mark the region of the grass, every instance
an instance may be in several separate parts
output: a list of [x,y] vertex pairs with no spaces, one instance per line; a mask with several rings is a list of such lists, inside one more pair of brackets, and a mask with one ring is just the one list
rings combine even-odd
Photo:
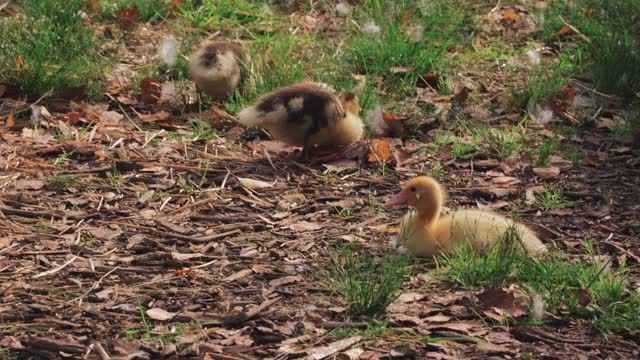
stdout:
[[537,155],[535,159],[535,166],[544,166],[548,165],[550,160],[551,156],[558,152],[560,145],[560,141],[556,138],[550,138],[540,144],[537,150]]
[[[547,310],[557,315],[570,318],[578,316],[592,319],[595,327],[604,333],[613,332],[639,333],[640,329],[640,294],[627,288],[628,271],[622,263],[618,269],[612,269],[610,262],[601,262],[591,255],[590,261],[571,262],[556,251],[542,258],[533,258],[518,250],[518,234],[508,232],[502,243],[485,252],[474,251],[468,246],[463,246],[451,255],[442,254],[437,257],[438,270],[437,277],[468,289],[503,287],[515,283],[519,285],[530,293],[542,296]],[[593,246],[588,241],[585,245],[589,254],[593,254]]]
[[10,84],[18,86],[31,98],[36,98],[49,93],[57,94],[70,87],[86,87],[90,95],[99,94],[100,82],[107,61],[99,50],[100,42],[93,28],[81,17],[80,12],[85,4],[85,0],[68,0],[63,7],[57,0],[26,0],[22,2],[23,19],[16,17],[8,19],[1,24],[3,36],[0,46],[0,79]]
[[60,175],[53,177],[49,180],[50,184],[57,188],[63,189],[66,188],[74,187],[78,186],[81,182],[80,178],[75,175]]
[[545,211],[554,210],[560,209],[572,206],[574,203],[568,200],[564,197],[561,189],[553,189],[551,190],[545,190],[535,195],[535,203],[539,206]]
[[561,15],[592,42],[588,43],[582,39],[575,40],[580,45],[572,52],[580,58],[584,57],[588,64],[586,68],[591,70],[594,83],[598,89],[606,93],[617,94],[628,99],[634,97],[640,90],[640,54],[637,50],[640,40],[637,35],[639,30],[637,20],[640,15],[640,4],[635,0],[622,0],[607,2],[602,2],[595,0],[581,0],[569,2],[556,0],[551,2],[546,8],[544,15],[546,20],[543,26],[542,37],[546,42],[560,44],[564,41],[563,37],[554,36],[564,25],[560,19]]
[[68,152],[64,152],[57,157],[51,160],[51,163],[56,166],[62,164],[66,163],[71,156],[75,153],[75,150]]
[[282,37],[266,35],[253,38],[253,42],[249,45],[249,53],[258,55],[253,56],[249,64],[245,67],[247,75],[243,82],[242,94],[238,90],[225,104],[225,109],[231,113],[237,113],[245,106],[252,103],[260,97],[279,87],[287,86],[302,80],[313,73],[313,65],[312,54],[300,49],[308,49],[310,38],[306,37],[297,37],[289,35]]
[[216,130],[212,128],[210,124],[203,120],[198,118],[190,119],[190,125],[193,131],[192,136],[190,140],[194,142],[204,140],[206,141],[214,139],[220,139],[220,137],[216,131]]
[[176,7],[179,9],[177,16],[181,26],[206,30],[213,28],[231,29],[235,28],[240,29],[246,29],[250,34],[249,26],[262,22],[266,19],[273,21],[279,20],[279,16],[272,13],[263,6],[264,2],[241,0],[185,0]]
[[468,127],[469,132],[472,134],[478,148],[486,148],[491,154],[501,160],[519,156],[524,148],[524,142],[526,138],[526,132],[518,126],[495,128],[479,127]]
[[514,271],[522,256],[521,237],[516,227],[512,227],[507,230],[502,240],[501,245],[480,251],[473,248],[470,242],[456,249],[452,255],[442,253],[435,258],[439,269],[448,269],[442,278],[469,289],[484,287],[501,287],[512,277]]
[[158,20],[164,17],[167,13],[171,6],[171,2],[166,0],[101,0],[101,2],[105,16],[109,17],[118,12],[127,9],[132,9],[134,6],[138,8],[139,19],[144,22]]
[[552,98],[563,88],[570,78],[573,71],[575,70],[568,57],[561,57],[558,62],[548,63],[542,63],[536,66],[533,66],[530,72],[525,78],[523,83],[517,83],[520,84],[511,88],[511,96],[514,106],[520,110],[527,110],[530,104],[537,105],[543,107],[548,106]]
[[408,266],[410,262],[409,257],[398,255],[387,255],[383,257],[377,257],[363,251],[358,250],[348,246],[342,246],[332,253],[330,261],[320,272],[323,281],[336,293],[345,299],[348,304],[350,314],[355,316],[360,315],[372,316],[384,313],[389,304],[395,300],[398,291],[401,287],[405,278],[409,273]]

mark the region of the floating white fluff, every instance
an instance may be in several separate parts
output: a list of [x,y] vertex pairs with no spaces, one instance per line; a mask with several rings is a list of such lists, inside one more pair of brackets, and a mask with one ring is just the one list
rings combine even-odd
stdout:
[[158,55],[161,62],[162,63],[170,67],[172,67],[176,64],[177,60],[177,53],[178,43],[174,36],[168,36],[163,39],[159,47],[159,51]]
[[536,321],[540,321],[544,318],[545,310],[545,306],[546,304],[544,299],[541,295],[537,294],[535,294],[532,298],[531,312],[532,318],[532,319]]
[[530,65],[535,66],[535,65],[539,65],[541,61],[539,53],[540,49],[531,49],[533,50],[529,50],[526,54],[527,59]]
[[375,22],[372,21],[365,23],[362,28],[362,31],[366,34],[367,34],[371,36],[376,36],[380,34],[381,30],[379,26],[378,26]]
[[345,2],[339,2],[335,7],[336,13],[340,16],[347,17],[351,15],[353,11],[352,7],[347,3]]

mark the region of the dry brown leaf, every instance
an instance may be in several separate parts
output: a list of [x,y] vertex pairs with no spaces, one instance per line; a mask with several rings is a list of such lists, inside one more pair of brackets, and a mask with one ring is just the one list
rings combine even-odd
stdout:
[[276,182],[275,180],[273,183],[247,178],[243,178],[239,177],[237,178],[241,186],[245,187],[252,190],[256,190],[272,188]]
[[516,23],[514,22],[519,22],[521,19],[519,15],[512,9],[508,11],[503,15],[503,19],[509,21]]
[[123,28],[129,29],[135,26],[140,20],[139,15],[139,9],[137,5],[130,8],[124,9],[116,13],[116,16],[119,20]]
[[385,162],[390,159],[391,155],[391,149],[389,143],[384,140],[379,139],[375,139],[370,142],[370,153],[368,157],[369,162],[374,163],[380,163]]
[[564,25],[559,31],[558,31],[552,34],[552,36],[560,36],[573,31],[572,30],[569,26]]
[[384,121],[387,126],[392,132],[395,136],[401,136],[404,132],[404,128],[401,121],[397,115],[392,114],[383,112],[382,115]]
[[140,115],[140,119],[144,122],[156,122],[163,121],[167,119],[171,116],[171,114],[165,111],[160,111],[155,113],[149,114],[142,114]]
[[533,168],[534,173],[538,176],[543,179],[553,179],[558,178],[560,174],[560,170],[558,167],[552,166],[549,166],[545,167],[541,167]]
[[15,123],[13,111],[12,113],[10,113],[6,119],[5,123],[5,127],[11,127],[15,126]]
[[300,221],[289,226],[290,229],[295,231],[302,232],[312,231],[322,229],[324,226],[321,224],[314,222]]
[[176,313],[172,313],[162,309],[158,308],[154,308],[147,310],[145,313],[151,318],[155,320],[163,321],[172,319],[173,318],[178,314]]
[[144,104],[148,105],[152,105],[157,103],[160,98],[162,94],[162,88],[160,83],[157,79],[151,78],[143,78],[140,83],[141,99]]
[[252,274],[254,270],[250,269],[243,269],[231,275],[224,279],[222,280],[226,282],[231,282],[245,277]]

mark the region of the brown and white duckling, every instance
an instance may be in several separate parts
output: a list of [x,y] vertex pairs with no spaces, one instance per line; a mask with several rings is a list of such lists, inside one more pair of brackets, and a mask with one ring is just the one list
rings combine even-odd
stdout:
[[539,256],[547,253],[547,249],[532,230],[523,224],[514,221],[492,212],[472,209],[458,209],[448,216],[440,217],[443,203],[446,196],[444,189],[435,179],[425,176],[420,176],[412,179],[403,187],[402,191],[391,198],[385,203],[386,207],[405,205],[415,208],[415,215],[408,214],[403,218],[400,233],[406,236],[403,245],[407,250],[419,256],[430,257],[442,251],[450,254],[467,242],[477,251],[487,250],[505,239],[505,235],[512,229],[516,230],[526,251],[531,256]]
[[339,97],[308,80],[294,85],[278,89],[260,99],[253,105],[242,110],[238,115],[238,121],[245,126],[256,126],[268,130],[275,139],[293,146],[303,146],[303,158],[307,161],[310,148],[314,145],[334,145],[339,146],[351,144],[361,139],[364,133],[364,125],[358,114],[360,110],[357,96],[352,93],[341,93]]
[[231,95],[240,84],[242,76],[242,72],[241,61],[245,61],[245,53],[242,47],[239,43],[221,40],[207,40],[200,44],[197,50],[189,58],[189,73],[191,78],[194,82],[198,91],[203,91],[211,97],[215,99],[219,99]]

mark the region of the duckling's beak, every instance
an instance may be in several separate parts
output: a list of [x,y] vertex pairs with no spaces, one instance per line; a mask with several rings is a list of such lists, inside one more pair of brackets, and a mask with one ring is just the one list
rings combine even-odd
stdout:
[[408,202],[409,198],[409,196],[408,192],[402,191],[392,197],[385,202],[385,207],[390,207],[398,205],[404,205]]

